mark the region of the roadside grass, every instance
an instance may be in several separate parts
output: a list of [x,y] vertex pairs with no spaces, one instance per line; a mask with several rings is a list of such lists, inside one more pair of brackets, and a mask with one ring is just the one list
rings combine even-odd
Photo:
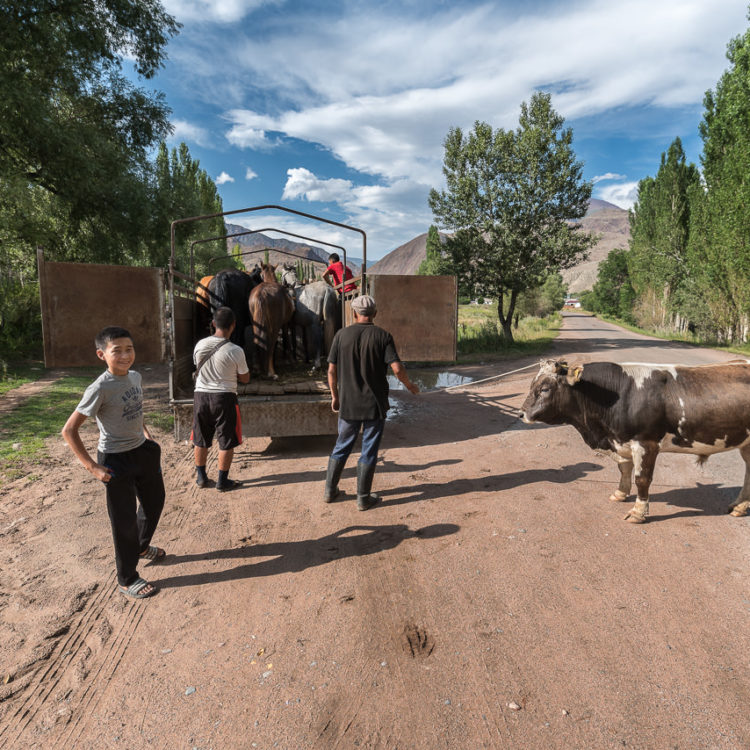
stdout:
[[495,306],[471,305],[459,305],[457,338],[458,358],[459,363],[466,363],[541,354],[557,336],[562,325],[562,315],[556,313],[546,318],[528,317],[519,320],[518,328],[513,328],[514,343],[508,344],[501,334],[501,330]]
[[34,381],[40,378],[44,372],[44,368],[42,362],[5,363],[0,357],[0,396],[20,386]]
[[633,332],[664,340],[683,343],[698,347],[709,348],[750,357],[750,343],[743,345],[726,345],[713,341],[703,339],[691,333],[682,334],[674,331],[664,330],[644,329],[614,317],[596,313],[588,313],[604,321],[608,322]]
[[40,475],[28,473],[30,467],[47,457],[45,439],[59,433],[68,417],[78,403],[85,389],[101,370],[82,370],[66,375],[41,392],[32,396],[4,415],[0,429],[0,483],[27,475],[31,482]]

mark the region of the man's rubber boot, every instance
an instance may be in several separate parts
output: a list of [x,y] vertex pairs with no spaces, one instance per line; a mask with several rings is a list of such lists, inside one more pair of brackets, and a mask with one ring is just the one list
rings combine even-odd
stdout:
[[338,488],[338,484],[344,468],[346,460],[337,459],[330,457],[328,463],[324,495],[324,502],[329,503],[335,500],[340,493]]
[[370,492],[375,471],[376,464],[369,464],[357,463],[357,506],[358,510],[363,511],[370,508],[380,501],[380,497]]

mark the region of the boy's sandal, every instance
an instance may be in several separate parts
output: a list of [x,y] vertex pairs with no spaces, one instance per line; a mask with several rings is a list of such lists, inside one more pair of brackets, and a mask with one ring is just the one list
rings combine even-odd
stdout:
[[151,545],[145,551],[140,554],[140,558],[153,562],[158,562],[162,560],[167,555],[164,549]]
[[[139,578],[129,586],[119,586],[118,589],[120,593],[129,598],[136,599],[143,599],[154,595],[158,589],[141,578]],[[150,590],[144,591],[148,586],[152,586]]]

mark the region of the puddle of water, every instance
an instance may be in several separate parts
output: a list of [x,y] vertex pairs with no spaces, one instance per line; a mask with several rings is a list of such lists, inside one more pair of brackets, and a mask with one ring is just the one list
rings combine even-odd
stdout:
[[[433,370],[417,370],[409,369],[408,373],[411,381],[418,385],[421,392],[439,390],[448,386],[461,385],[472,382],[473,378],[456,373],[444,371],[440,372]],[[391,398],[389,402],[389,411],[387,417],[387,421],[395,421],[403,418],[408,419],[408,412],[418,407],[418,400]],[[394,375],[388,374],[388,381],[391,392],[404,392],[406,389]]]
[[[411,381],[418,385],[421,391],[430,391],[437,390],[451,386],[462,385],[472,382],[473,378],[453,372],[445,371],[440,372],[431,370],[408,370],[408,374]],[[407,390],[394,375],[390,374],[387,376],[390,389],[396,391],[402,391]]]

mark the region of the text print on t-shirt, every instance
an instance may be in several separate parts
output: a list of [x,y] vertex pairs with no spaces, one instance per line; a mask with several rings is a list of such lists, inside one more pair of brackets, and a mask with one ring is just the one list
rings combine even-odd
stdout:
[[143,408],[142,403],[142,388],[135,386],[130,388],[122,394],[123,408],[122,417],[127,421],[131,421],[140,417]]

